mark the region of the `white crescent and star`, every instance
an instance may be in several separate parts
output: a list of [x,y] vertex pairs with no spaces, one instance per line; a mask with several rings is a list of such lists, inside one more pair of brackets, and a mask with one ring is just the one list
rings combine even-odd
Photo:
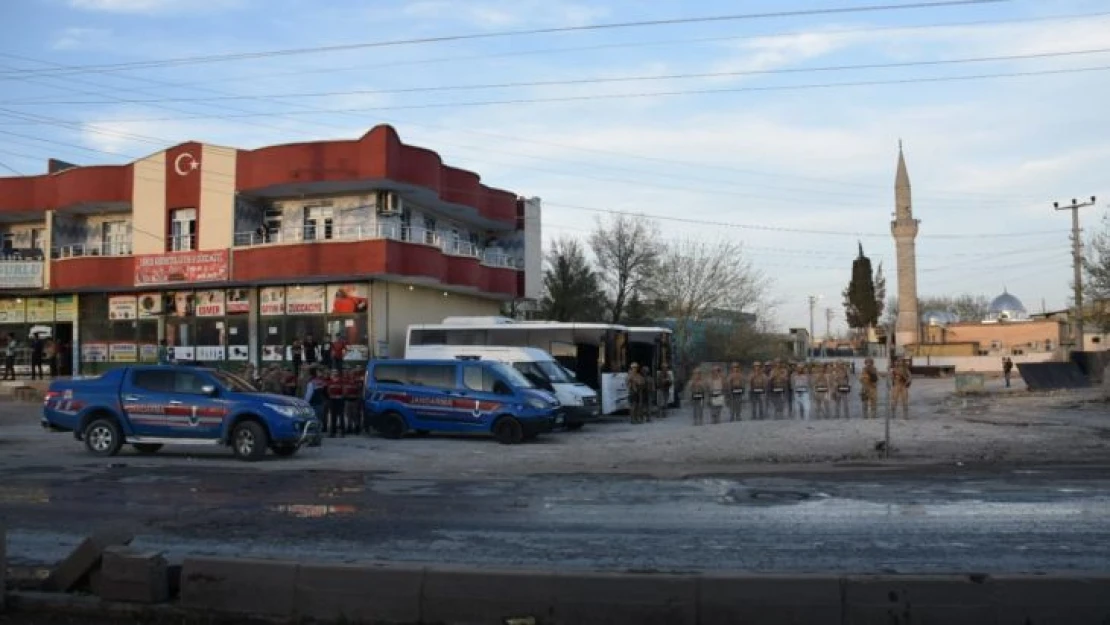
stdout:
[[180,176],[186,176],[192,171],[196,170],[200,167],[200,163],[191,153],[183,152],[174,159],[174,171]]

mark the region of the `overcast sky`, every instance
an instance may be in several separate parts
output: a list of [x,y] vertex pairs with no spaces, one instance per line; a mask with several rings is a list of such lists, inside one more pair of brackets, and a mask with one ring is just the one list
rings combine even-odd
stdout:
[[[807,295],[822,295],[817,326],[823,332],[823,308],[834,308],[833,332],[844,327],[840,293],[847,282],[859,239],[873,262],[883,261],[894,293],[893,242],[889,235],[898,140],[903,140],[921,231],[917,244],[919,295],[998,294],[1006,287],[1033,311],[1066,307],[1071,276],[1067,214],[1052,211],[1052,202],[1099,195],[1098,205],[1083,212],[1084,223],[1096,228],[1110,198],[1110,3],[1106,0],[1019,0],[946,7],[765,17],[442,41],[137,67],[94,68],[67,72],[58,68],[533,29],[884,4],[843,0],[566,1],[562,0],[2,0],[0,9],[0,164],[23,173],[41,173],[49,156],[84,164],[123,162],[190,139],[246,148],[304,139],[355,138],[379,122],[394,124],[404,141],[438,150],[449,164],[480,172],[485,183],[544,199],[544,237],[585,236],[602,210],[630,211],[660,218],[666,237],[738,238],[756,266],[773,280],[779,327],[808,325]],[[479,86],[484,88],[426,90],[422,87]],[[595,80],[662,76],[655,80]]]

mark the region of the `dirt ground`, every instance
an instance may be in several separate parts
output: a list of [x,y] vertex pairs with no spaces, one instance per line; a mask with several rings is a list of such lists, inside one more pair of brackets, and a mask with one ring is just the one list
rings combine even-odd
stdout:
[[[612,418],[586,427],[582,432],[558,432],[519,446],[504,446],[487,439],[435,436],[396,441],[362,436],[326,440],[321,448],[304,450],[292,460],[274,459],[248,466],[267,471],[319,469],[386,471],[415,477],[621,472],[663,476],[740,472],[798,465],[812,468],[814,464],[855,465],[862,463],[1081,463],[1110,461],[1110,406],[1102,389],[1037,393],[1003,388],[1002,380],[989,380],[984,394],[956,396],[953,380],[917,379],[911,389],[910,419],[891,420],[892,459],[886,460],[876,446],[884,437],[885,396],[880,398],[880,419],[863,421],[858,398],[853,398],[851,420],[821,420],[793,418],[744,421],[694,427],[688,409],[675,410],[667,419],[634,426],[626,419]],[[242,465],[226,449],[167,448],[155,456],[140,456],[129,450],[110,460],[92,457],[70,435],[45,433],[39,426],[39,405],[4,402],[0,404],[0,467],[24,467],[38,464],[92,466],[114,463],[157,466],[201,463],[205,466]]]

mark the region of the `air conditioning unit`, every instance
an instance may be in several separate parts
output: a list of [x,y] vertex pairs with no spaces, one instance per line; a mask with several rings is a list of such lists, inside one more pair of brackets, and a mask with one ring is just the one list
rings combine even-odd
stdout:
[[378,193],[377,200],[377,214],[380,216],[395,216],[400,215],[403,209],[403,199],[397,194],[393,192],[384,191]]

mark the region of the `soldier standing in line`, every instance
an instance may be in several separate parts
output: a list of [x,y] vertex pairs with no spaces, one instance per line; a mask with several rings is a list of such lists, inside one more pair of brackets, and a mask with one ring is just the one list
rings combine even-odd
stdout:
[[823,363],[815,367],[815,374],[812,380],[814,395],[813,395],[815,411],[816,419],[827,419],[829,416],[829,409],[828,404],[830,387],[831,383],[827,363]]
[[751,410],[752,420],[765,418],[765,400],[767,380],[763,370],[763,366],[761,362],[755,361],[753,365],[752,373],[749,379],[750,383]]
[[693,415],[693,425],[700,426],[704,424],[704,409],[707,392],[707,386],[703,377],[700,367],[694,370],[688,386]]
[[361,408],[362,387],[355,371],[349,371],[342,374],[344,380],[343,385],[343,391],[345,406],[345,416],[348,432],[354,434],[362,433],[364,426],[361,416],[362,413]]
[[838,362],[835,367],[832,383],[834,390],[834,405],[836,419],[840,419],[842,414],[845,419],[850,419],[851,412],[850,407],[851,379],[848,366],[845,362]]
[[656,393],[655,378],[652,374],[650,368],[645,366],[641,371],[644,382],[644,394],[643,403],[644,407],[643,414],[643,420],[649,424],[652,420],[652,415],[655,408]]
[[657,391],[658,415],[660,419],[666,418],[666,414],[667,408],[670,402],[670,393],[673,382],[670,371],[664,363],[658,372],[656,386]]
[[901,404],[903,413],[903,418],[908,420],[908,403],[909,395],[908,390],[911,383],[911,375],[907,360],[903,359],[897,362],[891,373],[892,388],[891,403],[892,417],[896,416],[898,405]]
[[337,436],[346,437],[347,431],[347,424],[345,416],[345,408],[344,385],[342,378],[337,370],[332,370],[330,377],[326,383],[326,390],[328,402],[329,426],[329,435],[333,438]]
[[721,368],[714,365],[708,384],[710,415],[712,424],[720,424],[721,414],[726,402],[724,395],[726,383]]
[[804,364],[799,364],[790,379],[791,386],[794,402],[791,412],[791,416],[793,416],[795,407],[799,418],[805,420],[807,415],[806,408],[809,402],[810,376]]
[[877,418],[878,385],[879,375],[872,358],[865,359],[865,366],[860,376],[861,390],[860,394],[864,419]]
[[742,401],[744,393],[745,379],[741,368],[738,363],[733,363],[727,381],[727,386],[729,410],[729,418],[730,422],[740,421],[742,417]]
[[779,360],[772,369],[770,383],[771,388],[770,393],[775,418],[779,419],[783,418],[785,409],[786,395],[789,383],[789,374]]
[[646,388],[646,383],[637,363],[631,363],[627,383],[628,394],[632,424],[640,424],[643,420],[643,415],[644,405],[643,401]]

